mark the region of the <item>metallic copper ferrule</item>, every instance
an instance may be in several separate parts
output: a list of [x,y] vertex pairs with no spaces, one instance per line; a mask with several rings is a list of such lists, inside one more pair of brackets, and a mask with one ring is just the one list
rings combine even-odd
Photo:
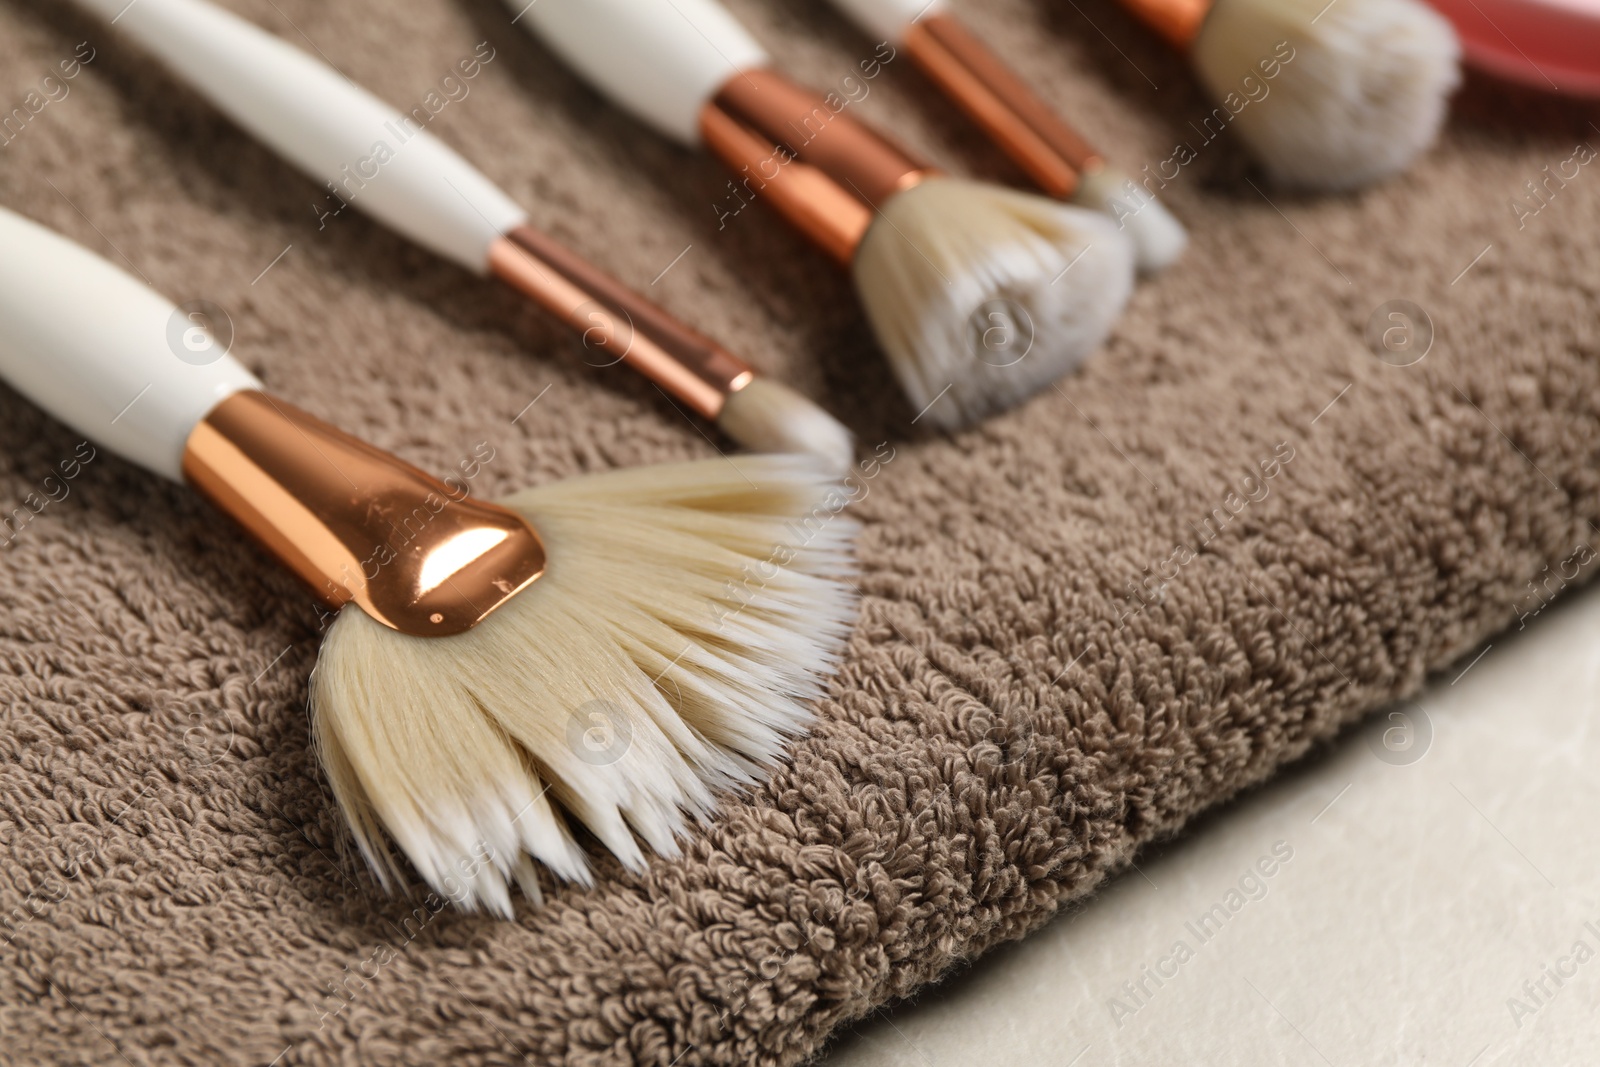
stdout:
[[747,385],[756,375],[748,364],[532,227],[518,226],[495,241],[489,252],[490,272],[552,313],[581,334],[585,345],[611,363],[627,363],[704,418],[716,420],[728,396]]
[[240,391],[223,400],[191,431],[183,458],[184,478],[301,579],[331,608],[353,601],[381,624],[413,636],[449,636],[468,630],[543,574],[546,560],[542,542],[529,523],[505,507],[468,498],[465,484],[453,487],[273,396],[257,391]]
[[953,17],[935,13],[913,23],[903,42],[914,63],[1049,195],[1065,199],[1076,189],[1081,175],[1103,166],[1103,158],[1074,130],[1063,121],[985,45]]
[[801,232],[843,265],[849,265],[877,210],[889,198],[935,173],[932,167],[847,113],[848,101],[835,95],[825,97],[795,85],[772,70],[756,69],[733,75],[701,110],[700,130],[707,147],[735,172],[735,180],[753,195],[763,197]]
[[1193,43],[1215,0],[1122,0],[1123,5],[1137,17],[1168,40],[1172,45],[1182,51],[1187,51]]

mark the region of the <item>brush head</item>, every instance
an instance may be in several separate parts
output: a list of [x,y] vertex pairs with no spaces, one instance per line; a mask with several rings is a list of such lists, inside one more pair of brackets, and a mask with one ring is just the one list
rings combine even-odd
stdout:
[[[1447,20],[1416,0],[1231,0],[1217,0],[1194,41],[1193,54],[1199,76],[1229,113],[1245,101],[1232,122],[1275,180],[1286,185],[1323,190],[1353,189],[1400,172],[1433,142],[1444,118],[1447,98],[1459,83],[1459,44]],[[1249,100],[1245,78],[1254,75],[1252,86],[1265,86],[1266,96]],[[1263,79],[1262,61],[1282,63],[1277,78]]]
[[1188,244],[1188,235],[1181,223],[1145,188],[1140,186],[1124,173],[1108,165],[1082,174],[1071,199],[1081,206],[1106,214],[1116,221],[1132,242],[1136,266],[1141,273],[1153,274],[1165,269],[1181,257]]
[[387,886],[399,874],[386,834],[432,887],[465,908],[510,915],[509,882],[538,900],[537,860],[561,880],[589,882],[588,858],[572,836],[567,817],[584,825],[631,870],[646,862],[638,838],[658,853],[673,855],[689,821],[713,810],[715,790],[752,784],[779,758],[785,740],[803,731],[854,622],[857,598],[850,576],[855,522],[839,512],[850,498],[824,463],[810,456],[749,456],[637,468],[540,487],[501,501],[536,526],[549,552],[544,576],[465,634],[433,639],[405,636],[347,605],[330,628],[312,682],[314,734],[331,786],[364,855]]
[[1014,406],[1079,365],[1105,338],[1132,290],[1133,248],[1114,222],[1096,212],[984,183],[931,176],[886,201],[854,257],[853,274],[869,320],[911,403],[931,422],[950,430]]
[[814,455],[826,462],[828,472],[841,476],[849,470],[854,460],[854,443],[851,435],[845,427],[815,403],[779,382],[757,376],[742,388],[729,395],[717,420],[718,427],[732,440],[749,451],[763,453],[801,453]]

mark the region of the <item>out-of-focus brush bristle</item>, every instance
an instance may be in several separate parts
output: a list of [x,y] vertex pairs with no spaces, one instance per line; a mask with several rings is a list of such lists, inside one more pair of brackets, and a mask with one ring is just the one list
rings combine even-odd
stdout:
[[1165,206],[1147,190],[1139,186],[1120,170],[1108,165],[1082,174],[1072,198],[1076,204],[1111,216],[1124,231],[1133,245],[1137,267],[1141,273],[1152,274],[1162,271],[1180,258],[1188,245],[1187,231]]
[[[1193,41],[1193,58],[1200,77],[1218,101],[1245,100],[1230,121],[1277,182],[1324,191],[1356,188],[1401,172],[1434,141],[1445,115],[1447,98],[1459,83],[1459,44],[1447,20],[1417,0],[1217,0]],[[1256,97],[1251,85],[1264,87],[1266,95]],[[1277,70],[1277,77],[1264,78],[1264,70]]]
[[332,787],[367,858],[387,881],[399,869],[381,831],[386,831],[430,885],[465,906],[509,915],[508,881],[538,893],[527,856],[567,881],[588,882],[587,860],[568,830],[568,816],[586,825],[628,868],[640,868],[647,848],[671,856],[689,823],[713,810],[715,790],[751,784],[780,756],[784,742],[804,729],[856,615],[850,548],[857,525],[843,514],[836,472],[813,456],[775,455],[653,466],[575,479],[518,494],[502,502],[535,524],[549,552],[547,573],[471,630],[450,638],[409,638],[348,607],[331,625],[313,680],[315,735]]
[[932,423],[950,430],[1016,405],[1079,365],[1105,338],[1132,291],[1134,252],[1115,221],[1097,212],[985,183],[933,176],[888,200],[857,252],[853,273],[869,319],[909,399]]
[[809,453],[825,460],[830,471],[841,475],[849,470],[854,458],[854,442],[848,430],[817,404],[781,383],[765,377],[756,377],[743,387],[728,395],[716,424],[730,439],[749,451],[769,453]]

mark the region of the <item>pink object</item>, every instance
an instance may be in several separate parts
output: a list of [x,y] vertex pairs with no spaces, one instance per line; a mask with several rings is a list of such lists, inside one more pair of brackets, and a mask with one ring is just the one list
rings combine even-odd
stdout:
[[1545,90],[1583,96],[1600,96],[1600,0],[1427,0],[1454,24],[1469,63],[1496,75]]

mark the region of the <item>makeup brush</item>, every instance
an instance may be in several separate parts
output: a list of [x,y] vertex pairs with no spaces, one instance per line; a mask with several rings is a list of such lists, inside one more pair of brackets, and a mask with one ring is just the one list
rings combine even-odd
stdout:
[[760,196],[852,274],[868,319],[913,407],[943,428],[955,428],[1012,406],[1077,367],[1104,339],[1132,289],[1132,245],[1104,215],[1032,195],[944,176],[853,117],[843,96],[814,94],[777,75],[760,45],[715,0],[543,0],[531,5],[511,1],[522,23],[621,107],[683,144],[707,147],[735,172],[730,207],[716,208],[725,227],[748,199]]
[[1140,271],[1158,272],[1177,260],[1187,245],[1187,232],[1150,191],[1107,163],[1103,156],[1057,114],[939,0],[832,0],[834,6],[874,38],[903,47],[912,60],[984,133],[1048,195],[1111,215],[1132,239]]
[[229,117],[333,194],[418,243],[480,275],[492,274],[578,330],[600,359],[629,364],[698,415],[714,422],[731,440],[754,451],[810,451],[826,457],[840,474],[850,468],[854,450],[848,431],[813,402],[755,369],[527,224],[528,213],[445,143],[324,63],[261,29],[203,0],[76,0],[126,33]]
[[1447,20],[1417,0],[1124,0],[1124,6],[1191,57],[1199,78],[1220,105],[1203,121],[1208,139],[1232,125],[1276,181],[1286,185],[1329,191],[1355,189],[1401,172],[1433,142],[1445,116],[1447,98],[1459,83],[1459,45]]
[[567,828],[563,812],[582,822],[631,869],[646,862],[638,841],[670,856],[688,819],[711,811],[714,789],[752,782],[808,720],[807,704],[836,663],[856,608],[848,561],[855,523],[838,512],[847,496],[815,455],[748,456],[645,467],[539,487],[495,503],[482,502],[276,398],[225,352],[201,362],[169,337],[194,328],[171,303],[97,256],[36,224],[0,209],[0,377],[78,432],[157,475],[190,483],[335,610],[312,680],[313,733],[330,783],[363,852],[386,886],[399,876],[385,831],[428,883],[463,906],[510,915],[509,881],[539,899],[536,859],[563,880],[588,882],[588,862]]

